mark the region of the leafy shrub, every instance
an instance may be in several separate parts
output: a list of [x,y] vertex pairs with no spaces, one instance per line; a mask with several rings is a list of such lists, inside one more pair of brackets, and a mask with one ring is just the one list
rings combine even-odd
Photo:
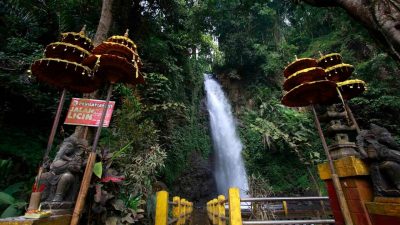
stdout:
[[304,191],[310,187],[310,181],[307,167],[311,164],[321,162],[320,155],[322,154],[319,140],[313,126],[313,121],[307,112],[302,112],[288,108],[282,105],[270,89],[262,87],[253,88],[250,92],[253,97],[255,105],[255,109],[248,109],[240,114],[241,125],[240,131],[244,145],[244,156],[249,173],[256,173],[269,180],[273,190],[278,192],[285,191]]
[[12,185],[11,185],[2,191],[0,193],[0,213],[1,211],[0,218],[2,218],[13,217],[21,215],[27,203],[23,201],[16,199],[13,195],[20,191],[21,191],[22,187],[23,187],[23,183],[17,183]]

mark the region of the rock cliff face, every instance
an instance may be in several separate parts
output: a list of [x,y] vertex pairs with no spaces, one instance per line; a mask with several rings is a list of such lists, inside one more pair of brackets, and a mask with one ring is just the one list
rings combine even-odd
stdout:
[[228,75],[221,73],[216,76],[216,79],[219,81],[222,86],[224,91],[232,106],[232,109],[235,114],[239,114],[245,110],[246,109],[252,109],[256,106],[254,100],[246,88],[247,86],[248,88],[248,83],[242,78],[229,77]]
[[229,100],[232,106],[232,110],[236,113],[242,111],[240,110],[245,104],[245,99],[242,92],[241,80],[239,79],[231,79],[227,76],[223,74],[219,74],[218,76],[217,74],[217,80],[219,81],[223,88],[227,97]]
[[195,205],[202,206],[208,201],[216,196],[217,196],[216,184],[213,175],[211,162],[203,158],[199,152],[193,152],[189,157],[189,165],[187,170],[177,179],[175,184],[173,188],[173,194],[177,193],[176,194],[182,197],[186,198],[195,203]]

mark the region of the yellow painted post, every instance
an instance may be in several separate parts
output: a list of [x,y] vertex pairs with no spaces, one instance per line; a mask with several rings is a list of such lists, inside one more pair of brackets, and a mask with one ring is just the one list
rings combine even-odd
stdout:
[[177,225],[182,225],[184,224],[183,211],[184,213],[183,199],[180,199],[179,204],[180,207],[178,221]]
[[230,225],[242,225],[241,209],[240,198],[240,193],[238,188],[230,188],[228,192],[229,206],[229,215]]
[[213,219],[214,223],[212,224],[218,225],[218,200],[216,197],[214,200],[214,221]]
[[218,198],[218,225],[224,225],[226,224],[225,220],[224,216],[225,218],[225,196],[221,195],[219,195]]
[[285,216],[288,216],[288,211],[287,202],[286,201],[282,201],[282,205],[284,212]]
[[156,195],[156,208],[155,225],[167,225],[168,221],[168,192],[164,191],[158,191]]
[[186,223],[186,214],[187,210],[186,201],[187,203],[186,199],[182,199],[181,201],[182,209],[181,213],[182,221],[182,225]]
[[173,204],[174,202],[173,209],[173,218],[178,220],[177,221],[176,224],[179,225],[180,209],[181,205],[180,207],[180,197],[176,196],[174,197],[173,198]]

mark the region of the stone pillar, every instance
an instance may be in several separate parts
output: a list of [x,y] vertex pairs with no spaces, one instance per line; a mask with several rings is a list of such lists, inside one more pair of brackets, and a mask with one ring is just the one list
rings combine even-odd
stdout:
[[[346,199],[354,225],[368,225],[370,220],[368,213],[364,203],[372,201],[373,195],[372,186],[370,182],[368,166],[361,160],[354,156],[350,156],[334,160],[334,164]],[[333,185],[329,168],[328,163],[318,164],[319,177],[326,182],[329,197],[332,211],[336,221],[335,225],[345,225]]]
[[332,140],[332,145],[328,146],[331,158],[335,160],[340,158],[352,156],[359,156],[355,142],[350,140],[349,135],[357,136],[357,130],[355,125],[350,126],[345,123],[347,116],[346,112],[338,112],[335,105],[328,107],[326,113],[318,117],[320,120],[329,124],[327,130],[327,134]]

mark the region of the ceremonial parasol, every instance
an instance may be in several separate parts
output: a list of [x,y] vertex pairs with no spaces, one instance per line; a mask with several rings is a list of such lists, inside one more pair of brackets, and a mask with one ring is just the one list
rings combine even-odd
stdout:
[[310,82],[320,80],[325,80],[325,70],[319,67],[312,67],[310,68],[304,69],[296,72],[288,77],[285,81],[283,85],[285,91],[289,91],[293,88],[297,86],[306,82]]
[[324,80],[308,82],[299,85],[294,88],[284,95],[282,99],[282,104],[291,107],[302,107],[317,104],[330,104],[337,96],[336,88],[337,86],[335,82]]
[[76,45],[64,42],[55,42],[50,44],[46,47],[46,48],[44,52],[46,58],[58,58],[74,62],[80,63],[88,56],[92,54],[88,51]]
[[124,45],[136,52],[137,48],[136,44],[130,39],[126,36],[125,35],[123,36],[116,35],[107,39],[107,42],[110,42],[119,43]]
[[85,36],[85,32],[86,26],[84,26],[80,33],[72,32],[62,33],[61,36],[61,42],[64,42],[79,46],[80,47],[88,51],[91,51],[93,48],[93,46],[92,42],[89,38]]
[[[356,128],[357,132],[360,132],[360,129],[349,106],[348,107],[347,100],[351,99],[347,97],[347,93],[342,92],[344,91],[348,91],[350,96],[358,92],[356,91],[351,91],[346,89],[350,89],[354,85],[350,85],[347,87],[339,88],[339,83],[344,82],[351,76],[354,69],[353,65],[343,63],[341,55],[337,53],[327,54],[324,57],[320,51],[321,58],[317,61],[320,63],[325,62],[324,66],[329,67],[325,69],[326,75],[326,79],[331,80],[335,82],[339,82],[337,90],[338,94],[338,98],[335,102],[342,101],[346,114],[347,118],[350,123],[350,119],[352,123]],[[343,83],[342,86],[347,86],[348,83]],[[361,91],[361,87],[360,84],[359,86]],[[365,88],[365,82],[364,85]]]
[[367,90],[366,84],[364,81],[356,79],[352,79],[354,80],[349,80],[342,82],[337,83],[339,91],[341,92],[343,99],[348,100],[349,100],[361,94],[365,91]]
[[317,62],[315,59],[311,58],[299,58],[301,59],[297,59],[293,62],[288,65],[284,70],[284,77],[286,78],[298,71],[312,67],[318,67]]
[[354,68],[353,66],[349,64],[342,63],[330,67],[326,69],[325,68],[326,77],[327,79],[335,82],[339,82],[347,80],[351,75],[354,70]]
[[117,55],[115,56],[125,57],[128,61],[133,62],[138,58],[138,54],[133,50],[125,45],[119,43],[109,42],[108,41],[102,43],[93,50],[93,54],[98,54],[96,55],[104,54]]
[[[109,38],[108,38],[106,42],[110,42],[124,45],[126,46],[134,52],[136,57],[135,56],[135,61],[137,62],[132,62],[133,64],[137,63],[138,67],[142,66],[142,63],[137,51],[137,47],[135,43],[128,37],[129,29],[127,29],[124,35],[125,36],[116,35]],[[129,62],[129,59],[128,60]]]
[[323,68],[325,69],[332,66],[342,63],[342,56],[338,53],[332,53],[330,54],[324,55],[324,57],[321,53],[321,57],[317,60],[318,66]]
[[91,68],[95,76],[100,77],[104,82],[115,83],[124,83],[133,84],[144,83],[144,80],[143,76],[139,75],[137,65],[136,66],[128,61],[126,58],[111,54],[104,54],[100,55],[92,55],[85,59],[84,64]]
[[[85,27],[83,27],[80,33],[75,33],[71,32],[63,34],[62,42],[55,42],[48,45],[45,50],[45,58],[36,61],[32,64],[31,69],[32,74],[37,77],[38,80],[60,89],[64,89],[75,92],[84,93],[89,93],[98,89],[101,84],[100,80],[95,76],[94,77],[89,67],[80,64],[83,60],[91,54],[88,50],[75,44],[84,44],[88,46],[92,45],[89,39],[84,36]],[[70,36],[74,34],[76,38],[64,38]]]
[[94,91],[98,89],[100,83],[98,79],[93,79],[93,77],[90,68],[74,62],[55,58],[45,58],[36,61],[32,64],[31,68],[32,74],[34,74],[38,80],[38,81],[46,83],[56,88],[65,89],[69,91],[83,93],[89,93]]
[[[96,54],[96,58],[92,56],[85,60],[84,64],[87,65],[93,69],[95,75],[99,74],[102,78],[113,84],[119,82],[131,84],[144,83],[144,78],[139,72],[139,65],[141,65],[140,58],[136,51],[136,46],[133,41],[128,38],[128,29],[123,36],[114,36],[106,41],[102,43],[93,50],[93,53]],[[124,43],[114,42],[115,41],[119,41]],[[126,45],[122,44],[127,43]]]

